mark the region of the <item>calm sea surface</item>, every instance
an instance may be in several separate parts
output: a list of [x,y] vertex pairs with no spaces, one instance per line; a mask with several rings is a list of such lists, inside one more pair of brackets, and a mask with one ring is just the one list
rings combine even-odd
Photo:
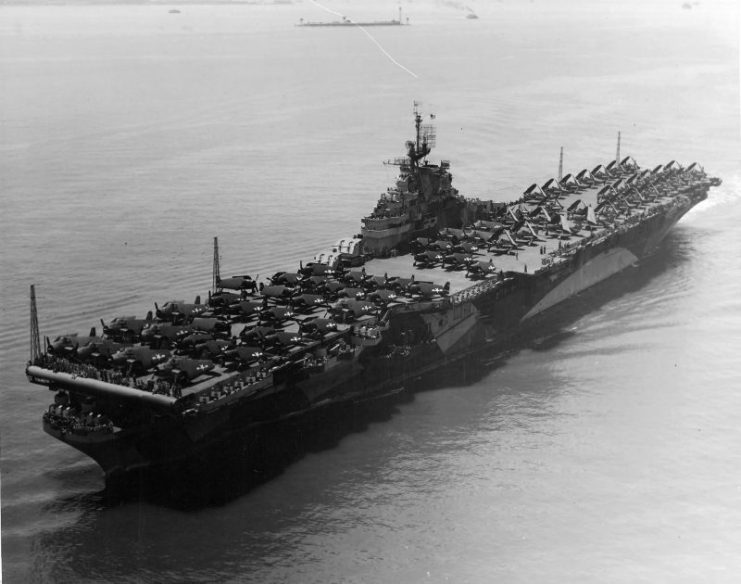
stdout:
[[[360,29],[296,29],[297,19],[334,19],[311,2],[285,6],[181,5],[176,15],[166,5],[0,6],[1,369],[2,489],[2,557],[5,582],[523,582],[738,582],[741,566],[741,280],[738,11],[735,2],[700,2],[685,10],[679,2],[468,2],[481,18],[466,20],[462,2],[405,2],[413,27],[370,30],[377,43],[413,76],[390,60]],[[28,354],[28,285],[36,282],[42,335],[87,331],[101,317],[145,313],[155,302],[204,294],[211,284],[211,238],[220,236],[223,271],[266,276],[359,231],[359,221],[395,177],[380,161],[403,154],[414,99],[437,116],[438,144],[432,159],[450,159],[457,187],[466,195],[507,200],[555,174],[561,145],[570,171],[613,158],[617,130],[623,131],[623,151],[645,166],[697,160],[725,182],[673,229],[658,255],[600,300],[585,300],[563,326],[468,385],[452,379],[402,405],[392,417],[346,437],[335,447],[307,455],[275,479],[220,506],[185,511],[145,502],[104,503],[101,472],[89,459],[43,434],[40,418],[52,395],[26,382],[23,370]],[[395,16],[396,3],[327,2],[327,6],[355,19]]]

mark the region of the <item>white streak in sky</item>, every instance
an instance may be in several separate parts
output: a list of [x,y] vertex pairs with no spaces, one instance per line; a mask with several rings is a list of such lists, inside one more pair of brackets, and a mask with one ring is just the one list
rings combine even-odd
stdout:
[[[359,25],[352,23],[364,33],[392,63],[415,78],[418,78],[418,75],[400,63],[389,54],[381,45],[366,29]],[[333,14],[344,19],[343,15],[324,6],[315,0],[310,0],[310,2],[329,13]]]
[[332,10],[315,1],[316,0],[310,0],[311,2],[320,8],[330,13],[340,17],[343,18],[343,15],[340,13]]

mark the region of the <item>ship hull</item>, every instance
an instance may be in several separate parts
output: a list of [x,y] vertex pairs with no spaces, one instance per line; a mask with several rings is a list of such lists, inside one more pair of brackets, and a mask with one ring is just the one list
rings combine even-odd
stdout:
[[180,481],[184,473],[192,474],[194,469],[212,468],[217,461],[229,460],[226,468],[240,468],[240,476],[246,472],[262,476],[275,464],[292,460],[303,451],[306,436],[319,437],[329,428],[340,429],[346,421],[360,418],[372,410],[388,410],[406,388],[420,388],[415,382],[422,375],[465,360],[486,361],[511,350],[518,343],[548,333],[548,318],[560,307],[589,290],[601,293],[625,272],[652,254],[673,225],[698,201],[688,201],[672,211],[578,251],[556,269],[544,270],[541,274],[519,275],[508,282],[509,291],[498,288],[444,306],[423,306],[393,318],[393,325],[404,331],[426,329],[434,333],[428,340],[408,345],[403,353],[390,354],[372,346],[361,357],[335,369],[331,374],[319,374],[295,381],[260,399],[196,417],[163,417],[154,425],[101,435],[77,435],[65,432],[44,421],[44,430],[94,459],[105,472],[107,485],[127,484],[134,476],[139,483],[147,476]]

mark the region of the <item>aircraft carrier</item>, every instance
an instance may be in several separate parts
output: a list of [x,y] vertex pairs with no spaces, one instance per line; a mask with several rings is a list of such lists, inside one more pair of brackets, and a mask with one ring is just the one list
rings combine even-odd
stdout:
[[685,166],[673,161],[643,170],[632,157],[621,157],[619,136],[616,159],[578,173],[562,174],[562,155],[558,175],[543,185],[530,185],[517,200],[505,203],[466,198],[453,187],[449,161],[433,164],[427,160],[434,144],[434,130],[414,108],[415,133],[402,157],[388,162],[400,169],[396,182],[382,194],[356,236],[346,238],[289,272],[279,272],[261,283],[246,275],[223,277],[215,238],[212,288],[202,302],[168,301],[143,318],[118,316],[87,336],[63,335],[41,340],[33,285],[31,289],[31,357],[26,369],[28,379],[53,391],[53,398],[42,417],[45,432],[91,457],[103,468],[107,481],[133,473],[176,469],[191,462],[209,460],[225,446],[238,448],[242,461],[269,456],[271,429],[311,422],[302,432],[318,431],[340,412],[362,412],[397,398],[422,375],[466,359],[483,360],[502,352],[556,306],[650,256],[673,225],[720,183],[695,163]]

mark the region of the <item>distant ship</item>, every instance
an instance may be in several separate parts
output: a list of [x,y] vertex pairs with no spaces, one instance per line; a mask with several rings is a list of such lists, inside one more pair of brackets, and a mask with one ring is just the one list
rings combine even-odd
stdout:
[[341,21],[322,22],[306,21],[302,18],[296,26],[303,27],[338,27],[361,26],[365,27],[370,26],[401,26],[410,25],[408,16],[405,23],[402,18],[402,10],[400,6],[398,20],[393,19],[384,21],[363,21],[357,22],[349,19],[343,16]]
[[415,136],[405,144],[405,155],[388,163],[399,168],[398,179],[380,197],[371,213],[362,219],[361,234],[339,240],[333,247],[292,271],[279,271],[263,284],[246,275],[221,278],[217,241],[214,247],[213,285],[206,302],[167,301],[144,319],[120,316],[103,324],[103,336],[59,335],[41,343],[34,288],[31,292],[31,358],[25,371],[30,381],[52,391],[52,400],[42,417],[45,432],[84,453],[99,463],[109,480],[143,470],[161,470],[165,477],[181,476],[175,471],[217,461],[228,446],[238,452],[240,462],[274,458],[276,436],[297,435],[299,443],[410,388],[420,376],[473,357],[481,359],[508,351],[526,332],[541,334],[541,316],[585,290],[624,271],[651,254],[676,222],[721,182],[694,163],[684,167],[675,161],[642,170],[633,158],[620,156],[620,136],[614,160],[564,176],[561,157],[558,176],[527,188],[518,199],[507,203],[465,198],[453,187],[449,161],[432,164],[427,160],[435,141],[435,131],[415,109]]

